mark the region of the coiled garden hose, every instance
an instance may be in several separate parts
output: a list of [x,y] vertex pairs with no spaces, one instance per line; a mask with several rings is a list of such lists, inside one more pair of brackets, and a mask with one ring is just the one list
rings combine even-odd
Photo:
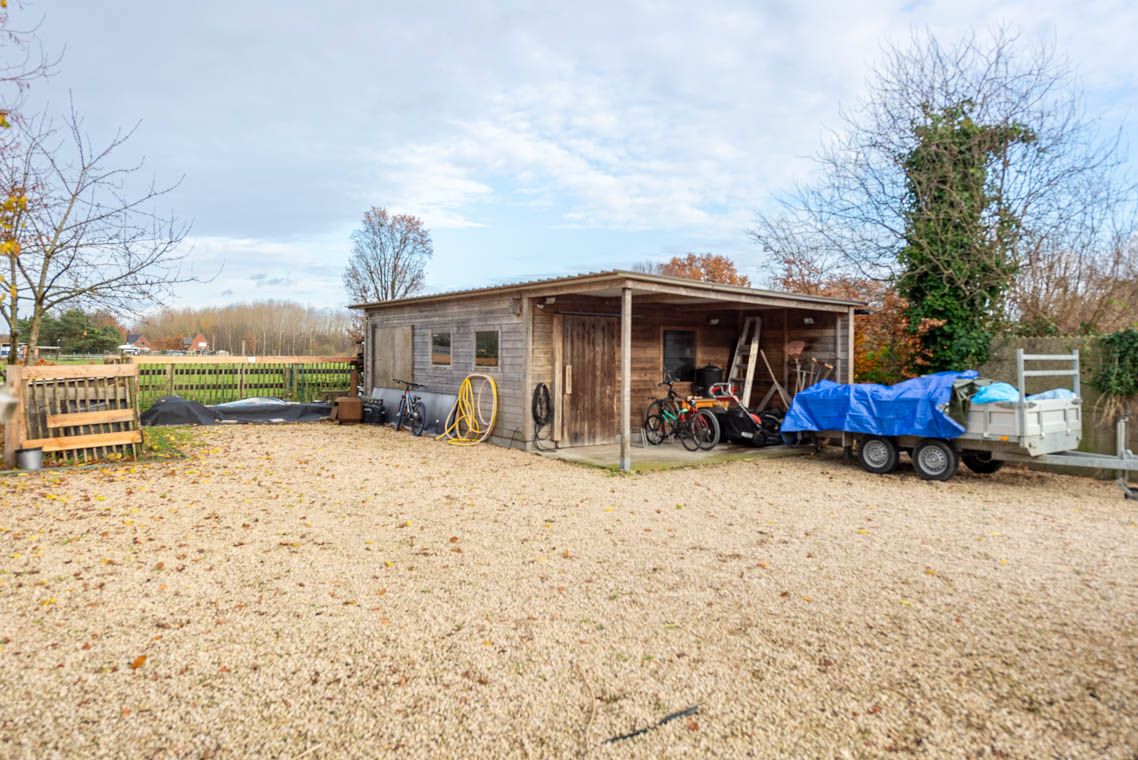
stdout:
[[[471,374],[466,377],[460,385],[456,401],[447,417],[445,430],[435,440],[446,439],[448,443],[456,445],[474,445],[485,441],[493,431],[498,408],[498,392],[494,379],[486,374]],[[484,395],[488,387],[491,393],[491,402],[489,414],[484,413]],[[481,381],[476,391],[474,384],[475,379]]]
[[[538,383],[534,389],[531,404],[531,411],[534,423],[534,445],[539,450],[551,450],[543,446],[543,442],[551,442],[553,431],[552,425],[553,419],[553,410],[549,388],[545,383]],[[547,429],[543,436],[543,429]]]

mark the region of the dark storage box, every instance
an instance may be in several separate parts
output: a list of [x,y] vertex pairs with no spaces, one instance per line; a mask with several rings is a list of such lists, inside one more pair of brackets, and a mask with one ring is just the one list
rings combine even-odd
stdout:
[[709,395],[709,388],[713,385],[724,381],[724,372],[723,368],[710,364],[696,370],[692,390],[694,394],[704,396]]

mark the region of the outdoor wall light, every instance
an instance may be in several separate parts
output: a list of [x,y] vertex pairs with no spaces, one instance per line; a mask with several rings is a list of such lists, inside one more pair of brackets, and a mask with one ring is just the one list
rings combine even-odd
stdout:
[[806,316],[808,317],[803,317],[803,324],[806,325],[813,325],[814,323],[814,318],[812,317]]
[[719,318],[711,318],[709,321],[709,325],[714,326],[719,324]]

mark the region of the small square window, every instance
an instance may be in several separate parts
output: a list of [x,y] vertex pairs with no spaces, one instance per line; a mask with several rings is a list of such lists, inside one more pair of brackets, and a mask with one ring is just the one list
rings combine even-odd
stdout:
[[475,368],[499,367],[499,333],[496,329],[491,331],[475,331]]
[[431,332],[431,364],[438,366],[449,366],[451,363],[451,334],[448,330],[447,332]]
[[695,331],[677,330],[664,330],[663,335],[663,368],[665,373],[670,373],[677,382],[690,382],[694,380],[696,348],[696,335]]

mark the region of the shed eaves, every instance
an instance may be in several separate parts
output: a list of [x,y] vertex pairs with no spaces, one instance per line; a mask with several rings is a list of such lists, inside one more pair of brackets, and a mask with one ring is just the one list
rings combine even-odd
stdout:
[[353,304],[348,308],[373,309],[420,302],[454,300],[466,297],[534,290],[549,286],[610,280],[616,281],[629,281],[698,289],[730,294],[766,296],[807,303],[831,304],[858,307],[866,306],[863,302],[844,299],[768,290],[700,281],[677,277],[619,270],[608,270],[561,277],[552,277],[494,286],[440,292],[396,300]]

